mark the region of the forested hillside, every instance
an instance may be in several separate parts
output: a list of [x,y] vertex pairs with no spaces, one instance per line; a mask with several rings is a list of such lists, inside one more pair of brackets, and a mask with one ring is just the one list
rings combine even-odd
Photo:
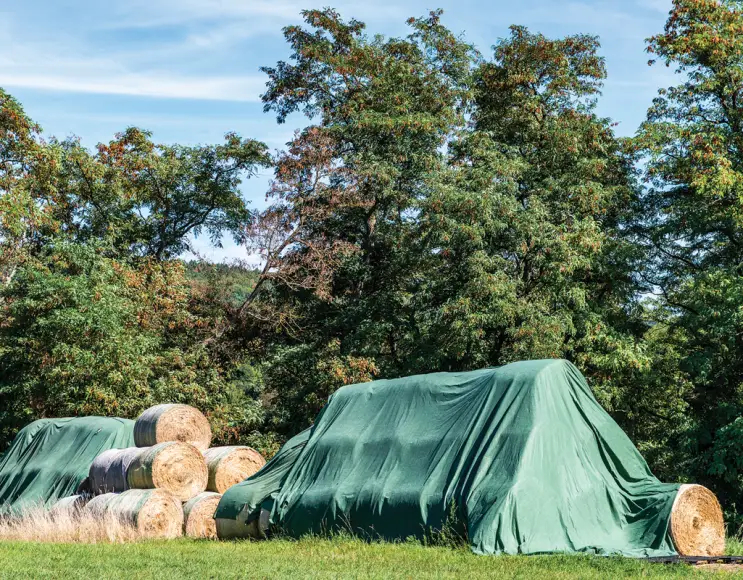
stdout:
[[[218,443],[246,442],[269,454],[285,439],[310,424],[331,393],[344,384],[424,372],[468,370],[526,359],[561,357],[573,361],[587,377],[599,400],[632,438],[661,479],[700,482],[714,489],[731,513],[743,502],[743,4],[738,0],[675,0],[665,30],[647,41],[652,66],[677,69],[679,84],[660,91],[633,139],[616,136],[613,121],[595,113],[607,73],[598,38],[586,34],[553,39],[515,25],[485,55],[446,27],[439,11],[408,22],[410,35],[399,38],[366,35],[364,24],[328,9],[304,11],[304,24],[283,29],[292,58],[266,67],[265,113],[299,128],[284,149],[273,153],[261,141],[229,133],[221,144],[194,146],[157,143],[146,129],[129,127],[98,146],[46,136],[11,95],[0,89],[0,449],[25,424],[38,417],[97,414],[133,417],[158,402],[189,402],[208,413]],[[260,268],[183,260],[195,235],[218,243],[228,235],[260,260]],[[240,184],[267,168],[274,173],[263,210],[247,205]]]

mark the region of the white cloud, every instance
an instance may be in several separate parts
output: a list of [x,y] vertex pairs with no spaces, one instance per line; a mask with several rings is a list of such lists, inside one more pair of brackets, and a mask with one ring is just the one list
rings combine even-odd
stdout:
[[[200,73],[188,72],[188,67],[165,55],[158,56],[156,50],[150,50],[151,60],[148,67],[135,58],[139,52],[128,54],[124,52],[92,50],[83,40],[62,34],[30,41],[26,36],[14,35],[14,30],[0,22],[0,29],[5,27],[8,49],[0,54],[0,87],[22,88],[94,94],[122,95],[179,99],[192,99],[249,102],[259,101],[265,86],[266,77],[258,74],[232,74],[218,70]],[[147,47],[143,45],[140,51],[145,52]]]
[[[78,9],[91,15],[95,23],[92,27],[82,23],[46,30],[40,35],[25,34],[24,20],[0,13],[0,33],[7,49],[0,54],[0,86],[83,93],[185,99],[256,102],[264,91],[266,78],[256,73],[257,64],[247,70],[223,65],[226,54],[246,50],[244,40],[266,32],[278,37],[281,26],[301,20],[300,13],[307,3],[302,0],[139,0],[101,5],[88,0],[78,0]],[[140,42],[101,44],[100,34],[116,30],[126,35],[130,31],[159,26],[178,28],[183,35],[171,40],[156,39],[150,34]],[[345,2],[348,12],[360,17],[371,15],[382,18],[401,15],[400,9],[381,5],[356,5],[352,2]],[[87,36],[94,30],[99,34],[95,41]]]
[[183,99],[197,99],[231,101],[259,101],[265,82],[264,77],[199,77],[173,76],[151,72],[146,74],[92,75],[86,72],[74,75],[61,75],[50,71],[34,74],[9,71],[5,71],[0,68],[0,86],[84,93],[107,94]]

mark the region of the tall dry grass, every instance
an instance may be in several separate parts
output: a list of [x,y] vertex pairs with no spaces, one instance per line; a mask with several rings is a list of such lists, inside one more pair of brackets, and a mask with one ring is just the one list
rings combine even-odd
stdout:
[[57,543],[125,543],[140,541],[144,537],[137,528],[113,515],[94,516],[84,509],[74,508],[53,511],[41,506],[34,506],[17,515],[0,518],[0,540]]

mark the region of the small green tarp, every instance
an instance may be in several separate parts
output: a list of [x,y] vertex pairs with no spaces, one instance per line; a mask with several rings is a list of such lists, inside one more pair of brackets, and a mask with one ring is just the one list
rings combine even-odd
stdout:
[[0,513],[18,512],[25,507],[51,504],[61,498],[75,494],[79,486],[88,475],[90,465],[99,454],[108,449],[134,446],[133,435],[134,421],[118,418],[96,417],[41,419],[28,425],[18,433],[0,461]]
[[651,472],[632,442],[595,400],[582,374],[564,359],[518,362],[498,368],[459,373],[439,373],[346,386],[334,393],[300,446],[293,439],[263,471],[225,493],[214,517],[250,521],[258,516],[261,508],[271,510],[270,523],[293,537],[345,528],[363,536],[390,539],[419,538],[449,522],[460,522],[474,551],[480,554],[578,552],[632,556],[667,556],[676,554],[669,531],[670,512],[679,485],[661,483]]

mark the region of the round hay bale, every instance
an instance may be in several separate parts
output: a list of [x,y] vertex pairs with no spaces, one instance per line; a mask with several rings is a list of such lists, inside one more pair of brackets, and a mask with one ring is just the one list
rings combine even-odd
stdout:
[[720,505],[715,495],[708,489],[700,485],[692,484],[690,485],[681,485],[678,491],[671,510],[671,533],[674,544],[679,554],[683,556],[720,556],[724,554],[725,546],[725,533],[723,515]]
[[236,539],[253,539],[257,540],[266,538],[269,525],[270,512],[261,508],[260,516],[246,523],[246,518],[247,514],[240,513],[236,519],[215,519],[217,535],[218,538],[223,540]]
[[95,494],[126,491],[129,487],[127,480],[127,471],[134,458],[143,449],[136,447],[121,449],[110,449],[98,455],[91,465],[88,478],[90,487]]
[[208,479],[208,470],[202,453],[190,444],[181,442],[169,441],[148,448],[140,449],[131,462],[127,471],[127,482],[130,489],[147,489],[156,488],[168,491],[181,501],[187,501],[205,490]]
[[174,538],[182,535],[183,521],[184,517],[181,504],[172,494],[160,489],[131,489],[120,494],[108,493],[97,496],[90,501],[86,507],[89,513],[97,517],[112,516],[136,528],[140,534],[146,537],[165,538]]
[[65,515],[74,515],[83,509],[89,501],[90,496],[82,494],[78,494],[59,499],[50,509],[51,512],[54,517]]
[[214,447],[203,452],[209,472],[207,489],[219,493],[223,493],[232,486],[243,481],[261,469],[266,463],[262,455],[252,448],[245,446],[228,446],[224,447]]
[[134,431],[134,439],[136,447],[147,447],[168,441],[178,441],[188,443],[203,451],[209,448],[212,435],[209,423],[205,416],[198,410],[191,406],[180,404],[162,404],[150,408],[144,411],[135,422]]
[[84,508],[89,515],[99,518],[103,517],[107,512],[111,503],[120,494],[114,493],[105,493],[91,498]]
[[222,495],[218,493],[210,492],[203,492],[185,503],[183,507],[184,517],[184,533],[187,537],[216,539],[217,535],[216,526],[214,515]]

